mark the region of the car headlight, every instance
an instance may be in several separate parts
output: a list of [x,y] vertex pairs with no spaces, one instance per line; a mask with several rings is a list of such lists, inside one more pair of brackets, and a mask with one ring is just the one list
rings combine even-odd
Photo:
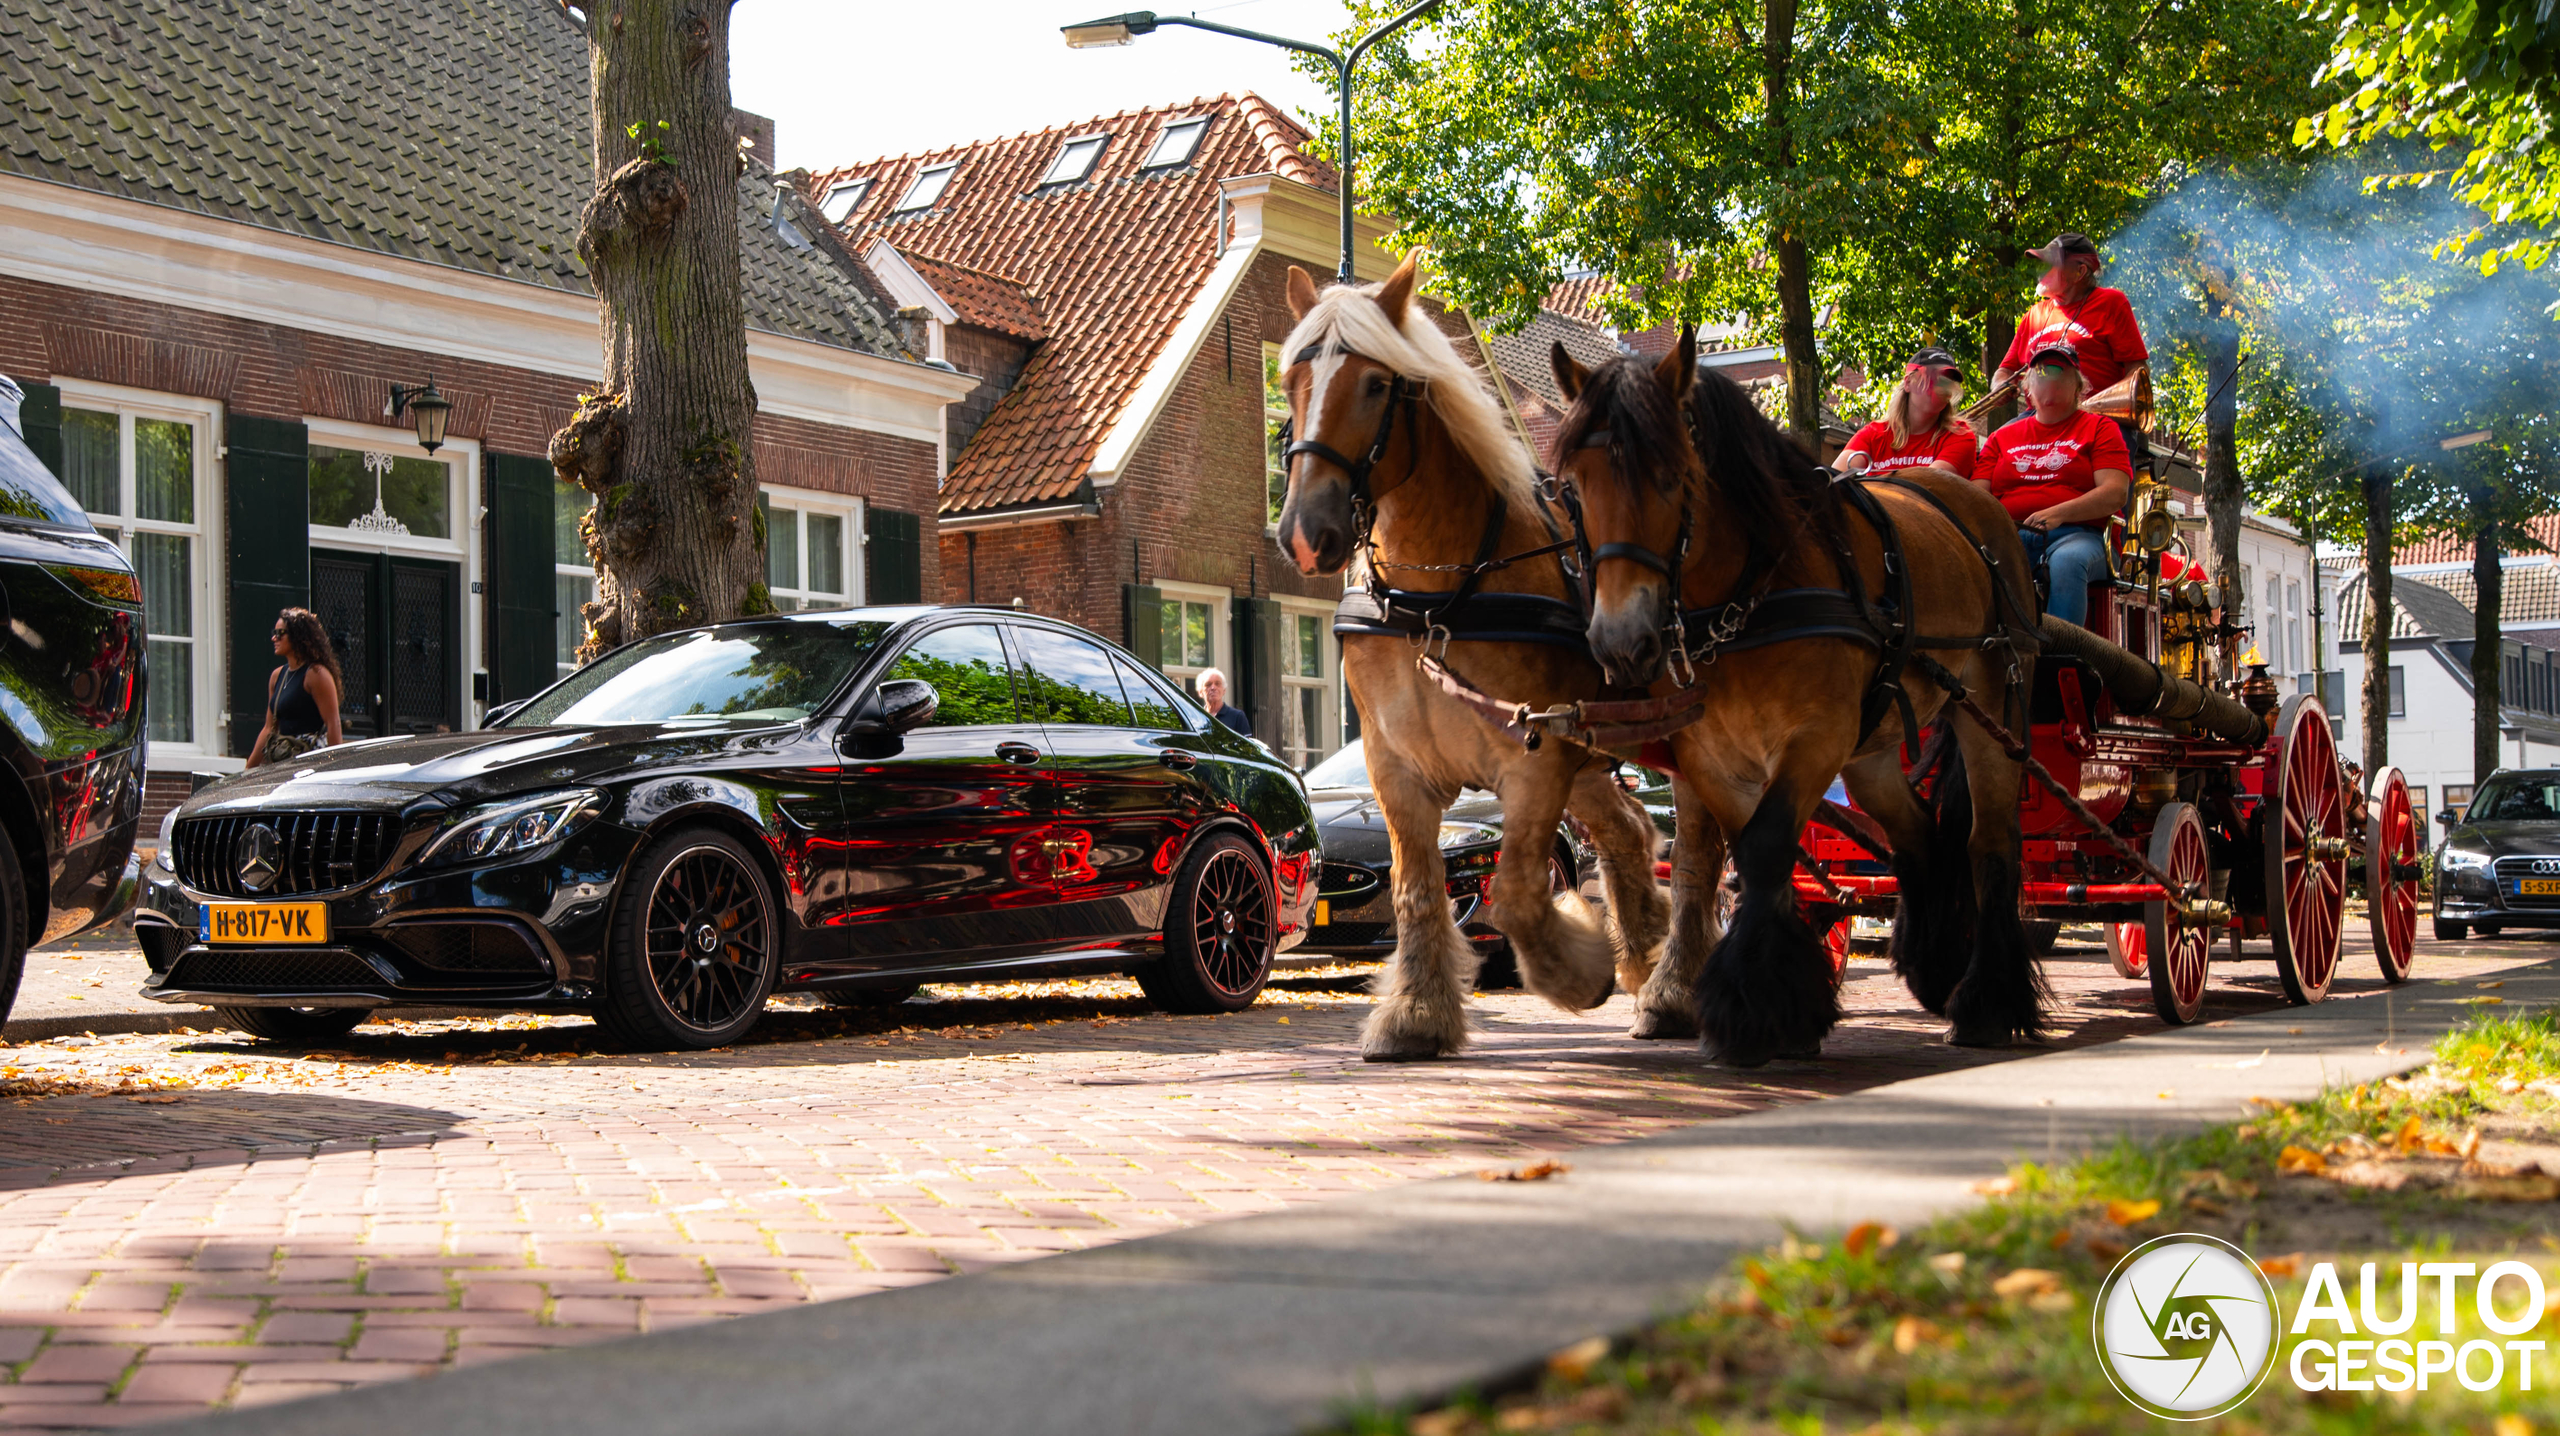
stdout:
[[1443,852],[1489,843],[1499,843],[1501,836],[1500,830],[1490,825],[1470,822],[1445,822],[1439,825],[1437,843]]
[[580,788],[554,791],[470,809],[456,816],[420,853],[418,863],[458,864],[527,853],[540,849],[578,829],[602,812],[609,796],[595,789]]
[[2492,864],[2491,856],[2485,853],[2475,853],[2448,847],[2442,851],[2440,862],[2447,871],[2486,869]]
[[174,843],[174,828],[179,813],[174,807],[165,815],[159,830],[154,860],[156,867],[174,873],[173,847]]

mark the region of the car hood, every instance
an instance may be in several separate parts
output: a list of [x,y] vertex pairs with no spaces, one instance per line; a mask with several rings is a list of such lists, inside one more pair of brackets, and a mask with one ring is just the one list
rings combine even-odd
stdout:
[[2448,846],[2471,852],[2484,852],[2493,857],[2520,855],[2560,856],[2560,820],[2504,820],[2462,824],[2455,828],[2446,840]]
[[[1383,867],[1390,861],[1386,822],[1371,789],[1329,788],[1310,790],[1311,803],[1321,834],[1326,861]],[[1502,807],[1493,795],[1469,791],[1448,809],[1443,820],[1485,823],[1500,831]]]
[[788,742],[798,735],[797,725],[698,723],[557,727],[426,735],[362,741],[249,770],[203,789],[179,810],[186,817],[264,810],[322,808],[346,811],[405,811],[423,800],[442,806],[486,801],[558,786],[594,782],[632,772],[703,763],[737,750]]

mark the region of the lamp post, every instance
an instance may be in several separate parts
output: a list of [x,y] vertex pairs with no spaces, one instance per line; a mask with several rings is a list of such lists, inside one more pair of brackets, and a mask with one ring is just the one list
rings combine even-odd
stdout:
[[1340,112],[1340,142],[1336,176],[1340,195],[1341,249],[1337,280],[1346,284],[1353,282],[1354,217],[1351,73],[1361,58],[1378,41],[1434,9],[1440,0],[1423,0],[1362,36],[1346,54],[1315,44],[1187,16],[1160,16],[1152,12],[1134,12],[1061,27],[1069,48],[1099,48],[1131,44],[1136,36],[1150,34],[1162,26],[1183,26],[1246,39],[1321,57],[1336,67]]

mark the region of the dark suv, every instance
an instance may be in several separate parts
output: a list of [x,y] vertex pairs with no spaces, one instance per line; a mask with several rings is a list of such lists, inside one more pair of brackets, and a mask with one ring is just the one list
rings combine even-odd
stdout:
[[0,766],[0,831],[7,839],[6,861],[0,861],[0,1019],[13,1005],[30,945],[72,935],[118,916],[132,905],[140,873],[132,852],[141,806],[144,763],[145,637],[141,585],[123,552],[96,532],[78,503],[30,447],[20,387],[0,375],[0,620]]
[[2434,932],[2439,940],[2460,940],[2475,928],[2481,936],[2495,936],[2505,927],[2560,927],[2560,770],[2499,771],[2481,785],[2468,809],[2458,817],[2450,808],[2438,816],[2450,830],[2437,852],[2434,891]]

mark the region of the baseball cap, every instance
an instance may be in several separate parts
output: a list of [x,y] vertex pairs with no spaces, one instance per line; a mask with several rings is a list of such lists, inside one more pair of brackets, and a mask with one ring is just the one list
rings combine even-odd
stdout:
[[1908,360],[1910,366],[1923,366],[1953,370],[1959,381],[1966,377],[1966,370],[1962,361],[1941,346],[1923,347]]
[[2101,262],[2099,254],[2092,241],[2084,235],[2076,232],[2064,232],[2059,234],[2046,246],[2029,251],[2032,256],[2052,265],[2058,265],[2068,258],[2081,258]]
[[2026,367],[2031,368],[2050,362],[2066,364],[2077,370],[2080,365],[2080,359],[2075,346],[2066,341],[2054,341],[2039,346],[2028,356]]

